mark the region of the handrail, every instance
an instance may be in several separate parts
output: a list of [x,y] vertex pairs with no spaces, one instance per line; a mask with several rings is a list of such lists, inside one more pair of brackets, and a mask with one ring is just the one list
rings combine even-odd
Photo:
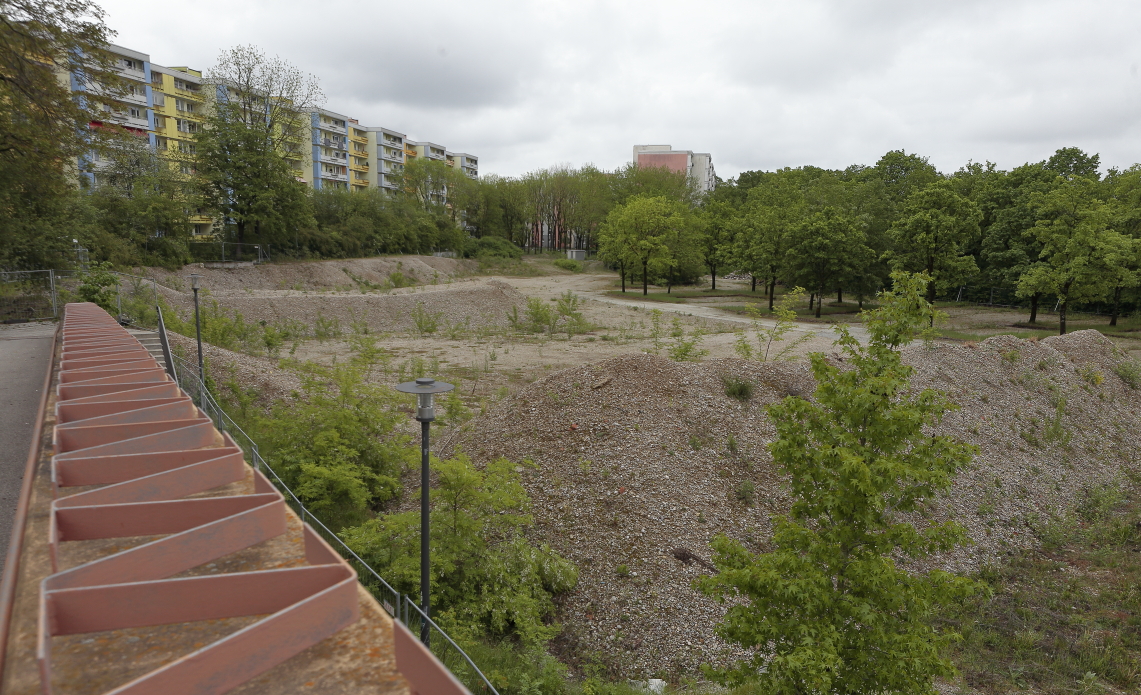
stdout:
[[[269,473],[271,480],[292,502],[302,521],[319,528],[323,537],[345,556],[350,557],[356,567],[381,584],[387,596],[378,597],[381,604],[392,617],[407,626],[416,614],[441,636],[471,669],[490,694],[499,695],[498,692],[466,652],[441,628],[429,617],[422,612],[411,597],[396,590],[340,538],[309,510],[259,453],[255,442],[241,427],[228,416],[199,378],[196,369],[175,355],[172,360],[181,363],[178,373],[177,383],[185,392],[187,384],[198,391],[198,401],[207,415],[216,422],[219,430],[227,432],[241,446],[238,435],[248,444],[248,454],[255,469]],[[160,319],[161,340],[165,338],[165,328]],[[371,594],[376,593],[371,586],[367,586]]]

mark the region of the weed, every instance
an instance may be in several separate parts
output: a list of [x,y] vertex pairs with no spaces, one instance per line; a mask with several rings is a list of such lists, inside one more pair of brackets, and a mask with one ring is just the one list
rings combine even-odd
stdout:
[[727,449],[729,453],[735,455],[738,451],[738,444],[735,438],[731,432],[727,439]]
[[1104,520],[1114,508],[1118,506],[1125,498],[1124,492],[1120,483],[1113,482],[1097,485],[1083,486],[1081,499],[1074,510],[1082,521],[1090,523]]
[[1092,365],[1087,365],[1079,370],[1079,374],[1083,380],[1092,386],[1100,386],[1104,381],[1104,376],[1097,368]]
[[1132,389],[1136,390],[1141,387],[1141,362],[1131,359],[1116,364],[1113,368],[1116,375]]
[[662,312],[658,309],[651,310],[651,326],[650,336],[653,346],[653,354],[659,354],[663,346],[662,342],[663,332],[661,324]]
[[615,568],[615,572],[618,577],[623,578],[627,578],[631,576],[631,573],[627,565],[621,564]]
[[703,444],[701,439],[696,435],[691,435],[689,438],[689,444],[693,450],[697,451],[701,449]]
[[1063,417],[1065,413],[1066,399],[1059,397],[1054,397],[1053,402],[1055,410],[1055,414],[1052,418],[1047,418],[1044,433],[1044,440],[1048,443],[1059,443],[1063,446],[1067,446],[1071,439],[1071,434],[1065,428],[1063,424]]
[[331,339],[340,338],[341,332],[338,319],[335,317],[326,318],[320,316],[316,318],[313,333],[315,338],[320,341]]
[[418,302],[415,308],[412,312],[412,317],[417,330],[422,337],[429,334],[434,334],[438,330],[442,314],[438,312],[428,312],[422,302]]
[[735,495],[738,500],[747,507],[752,507],[755,502],[755,484],[749,480],[744,480],[735,488]]
[[1004,351],[1000,352],[1001,357],[1007,362],[1012,364],[1017,362],[1021,357],[1020,351],[1017,349],[1010,349],[1012,350]]
[[679,318],[675,317],[672,322],[671,336],[674,343],[668,347],[668,354],[673,361],[698,361],[702,357],[708,354],[708,350],[700,349],[704,334],[701,328],[697,328],[687,337]]
[[394,271],[388,275],[388,282],[392,288],[401,288],[409,286],[413,284],[411,280],[407,278],[401,271]]
[[722,376],[722,382],[725,388],[726,395],[743,402],[747,402],[752,398],[754,387],[753,383],[749,381],[730,376]]

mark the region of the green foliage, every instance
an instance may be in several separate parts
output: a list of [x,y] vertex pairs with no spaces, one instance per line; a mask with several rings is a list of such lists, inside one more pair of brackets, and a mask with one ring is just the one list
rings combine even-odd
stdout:
[[972,447],[944,436],[926,433],[954,406],[943,393],[932,390],[910,392],[911,368],[903,364],[897,349],[918,334],[930,311],[923,298],[929,276],[894,274],[894,290],[883,295],[883,306],[867,316],[868,344],[863,346],[843,327],[837,343],[845,354],[846,369],[840,370],[819,353],[812,355],[812,369],[818,385],[813,402],[792,396],[768,408],[778,436],[770,446],[775,464],[788,475],[794,500],[789,516],[776,518],[772,552],[754,555],[737,542],[720,535],[713,543],[718,574],[698,581],[701,590],[730,603],[718,632],[724,639],[748,649],[761,648],[750,660],[710,674],[735,685],[756,679],[759,693],[934,693],[933,680],[955,672],[942,652],[955,640],[955,632],[931,625],[930,618],[944,607],[976,591],[976,583],[941,571],[907,572],[897,566],[895,557],[917,558],[954,547],[967,539],[964,529],[952,522],[931,524],[919,530],[896,515],[920,510],[923,502],[949,487],[955,472],[971,461]]
[[785,294],[773,309],[772,316],[776,320],[772,325],[766,326],[761,322],[762,313],[757,305],[751,304],[746,308],[751,319],[752,329],[757,346],[755,350],[749,342],[744,332],[739,334],[734,349],[742,359],[751,359],[755,357],[761,361],[768,361],[771,357],[775,360],[780,360],[790,356],[793,350],[811,338],[814,334],[806,333],[782,346],[774,355],[772,351],[775,344],[784,342],[785,336],[796,327],[796,306],[803,301],[805,291],[798,286]]
[[752,507],[755,503],[755,483],[749,480],[744,480],[735,488],[735,495],[738,500],[747,507]]
[[399,478],[406,467],[415,460],[417,452],[407,446],[409,439],[400,429],[404,418],[396,408],[396,397],[390,390],[368,384],[373,364],[366,355],[358,354],[332,368],[309,363],[291,366],[301,378],[301,397],[295,401],[278,403],[269,415],[252,416],[247,430],[261,446],[260,450],[306,506],[333,530],[362,523],[397,497],[401,489]]
[[1090,364],[1083,367],[1078,370],[1079,376],[1088,384],[1092,386],[1100,386],[1104,381],[1104,376],[1101,371],[1097,369],[1094,365]]
[[299,233],[295,238],[285,240],[281,249],[295,255],[325,257],[356,257],[380,254],[409,253],[429,253],[439,248],[455,248],[464,242],[464,233],[443,210],[435,208],[426,210],[412,197],[401,195],[391,195],[379,189],[356,191],[334,188],[324,188],[310,193],[316,227]]
[[590,330],[590,326],[581,311],[582,300],[572,291],[568,290],[558,297],[556,304],[556,311],[563,330],[569,339],[576,334]]
[[1136,692],[1141,685],[1137,664],[1141,659],[1141,638],[1137,633],[1134,616],[1141,610],[1141,598],[1136,589],[1141,579],[1141,560],[1137,552],[1141,516],[1136,485],[1116,482],[1085,487],[1074,512],[1033,526],[1041,546],[1015,552],[1008,562],[984,568],[978,575],[994,592],[977,596],[936,619],[960,626],[963,639],[951,652],[968,687],[985,695],[1004,695],[1011,692],[1074,693]]
[[412,317],[416,328],[421,337],[435,333],[439,328],[440,322],[443,315],[442,312],[429,312],[425,307],[423,302],[418,302],[412,313]]
[[573,272],[581,272],[583,268],[582,264],[577,261],[569,259],[562,258],[554,260],[552,264],[556,267]]
[[978,236],[981,213],[973,202],[955,192],[950,181],[935,181],[913,192],[905,201],[902,218],[890,229],[895,246],[888,256],[894,269],[912,272],[925,272],[931,279],[926,295],[928,301],[933,303],[937,287],[949,287],[959,284],[978,271],[974,257],[968,254],[970,246]]
[[749,401],[752,397],[754,389],[754,384],[750,381],[731,376],[723,376],[722,381],[727,396],[745,402]]
[[79,273],[78,278],[80,283],[76,291],[77,296],[81,301],[94,303],[113,315],[117,312],[116,299],[119,289],[119,279],[111,270],[111,264],[107,262],[93,263],[88,269]]
[[1141,387],[1141,362],[1130,359],[1126,359],[1114,365],[1113,370],[1122,380],[1130,388],[1135,390]]
[[[456,625],[474,634],[517,637],[524,645],[539,645],[558,633],[559,626],[545,622],[554,612],[553,596],[571,590],[577,582],[577,569],[547,546],[532,545],[523,535],[532,523],[528,500],[515,465],[501,457],[478,470],[462,452],[453,459],[432,461],[437,482],[431,493],[432,574],[433,607],[445,625]],[[342,532],[344,540],[399,591],[415,593],[419,584],[419,511],[388,514]]]
[[700,347],[704,337],[704,333],[700,328],[696,328],[687,335],[677,316],[672,321],[671,338],[672,342],[667,348],[667,352],[670,358],[675,361],[699,361],[701,357],[707,355],[708,351]]
[[471,258],[487,258],[492,257],[519,260],[522,256],[522,249],[503,237],[493,236],[486,236],[476,239],[469,239],[464,247],[464,257]]

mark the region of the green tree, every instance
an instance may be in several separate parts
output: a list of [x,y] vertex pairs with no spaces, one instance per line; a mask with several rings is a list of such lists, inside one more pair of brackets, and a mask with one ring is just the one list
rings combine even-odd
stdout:
[[1070,180],[1060,179],[1057,187],[1048,192],[1036,194],[1033,199],[1039,218],[1031,232],[1042,246],[1040,254],[1041,262],[1030,267],[1019,279],[1018,296],[1029,296],[1034,293],[1048,293],[1057,296],[1059,301],[1059,334],[1065,334],[1069,304],[1104,299],[1122,280],[1122,265],[1130,263],[1136,256],[1136,241],[1113,229],[1113,211],[1098,195],[1097,182],[1092,179],[1077,177]]
[[803,189],[804,174],[801,170],[783,169],[762,177],[750,188],[735,246],[736,258],[754,277],[754,291],[756,277],[760,276],[765,282],[769,299],[769,311],[773,311],[776,283],[787,272],[788,248],[793,241],[792,230],[809,212]]
[[[518,637],[526,646],[541,644],[558,633],[558,625],[546,623],[555,611],[552,596],[574,588],[578,570],[546,545],[532,545],[523,534],[533,524],[528,499],[515,465],[501,457],[478,470],[462,452],[453,459],[431,461],[437,482],[431,492],[432,592],[434,615],[448,626],[457,624],[479,635]],[[419,511],[383,515],[341,533],[347,544],[400,591],[416,594],[420,583]]]
[[[103,110],[124,92],[114,56],[105,49],[113,33],[104,24],[102,10],[94,3],[83,0],[0,0],[0,231],[0,268],[30,268],[69,267],[73,261],[72,238],[89,245],[94,221],[88,202],[76,189],[76,159],[101,150],[106,142],[117,138],[122,131]],[[85,93],[79,98],[72,90],[72,86]]]
[[979,234],[980,212],[975,204],[955,192],[951,182],[941,179],[911,194],[904,205],[902,215],[890,230],[894,246],[887,256],[896,271],[925,272],[930,279],[926,297],[928,303],[934,303],[937,287],[952,287],[979,271],[973,256],[967,254],[967,248]]
[[712,675],[731,684],[756,682],[757,692],[778,694],[934,693],[933,679],[955,673],[943,651],[957,636],[930,620],[943,608],[976,590],[975,582],[937,570],[911,573],[897,566],[896,558],[921,558],[965,542],[965,530],[954,522],[930,523],[918,529],[900,515],[921,511],[927,501],[949,487],[956,472],[971,462],[972,446],[930,432],[954,406],[944,393],[929,389],[914,394],[909,381],[912,369],[902,363],[899,348],[913,339],[932,310],[922,295],[930,277],[896,273],[893,290],[882,295],[882,306],[866,316],[870,342],[863,346],[842,326],[837,343],[846,355],[843,369],[819,353],[812,355],[812,369],[818,385],[813,401],[791,397],[768,407],[778,435],[770,446],[775,464],[787,474],[794,501],[788,516],[776,518],[772,552],[755,555],[738,542],[720,535],[713,543],[718,574],[698,580],[698,588],[731,604],[717,631],[723,638],[753,652],[753,657]]
[[716,292],[716,279],[719,268],[724,268],[732,255],[734,238],[739,226],[737,222],[738,213],[736,209],[728,203],[719,201],[707,201],[700,213],[701,228],[700,247],[702,258],[711,275],[711,290]]
[[871,254],[864,244],[865,236],[854,220],[831,207],[815,213],[799,224],[793,235],[797,242],[788,249],[788,275],[807,287],[817,295],[816,316],[820,317],[824,294],[832,289],[840,286],[844,279],[858,273],[860,262],[867,263]]
[[666,242],[670,232],[685,227],[688,223],[688,208],[678,201],[663,196],[643,197],[638,196],[611,211],[600,231],[600,253],[607,259],[620,265],[623,273],[623,292],[625,288],[625,273],[628,268],[640,267],[642,272],[643,294],[647,295],[651,262],[656,263],[669,257],[669,248]]
[[299,235],[314,225],[306,184],[300,182],[300,148],[310,146],[310,112],[324,99],[316,80],[280,58],[269,59],[254,46],[239,46],[223,51],[216,65],[208,72],[208,118],[196,136],[194,162],[203,200],[222,218],[227,231],[240,243],[256,241],[277,244],[284,247],[297,246]]

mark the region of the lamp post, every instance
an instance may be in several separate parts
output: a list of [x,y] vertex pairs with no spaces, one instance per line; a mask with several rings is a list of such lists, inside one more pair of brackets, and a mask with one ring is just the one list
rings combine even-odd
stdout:
[[194,299],[198,360],[198,366],[200,381],[200,398],[201,404],[204,408],[205,402],[205,392],[204,364],[198,294],[200,286],[201,275],[195,273],[190,275],[191,285],[193,291]]
[[[430,524],[429,505],[430,501],[429,478],[430,424],[435,418],[433,398],[435,394],[453,391],[454,385],[443,382],[436,382],[433,378],[421,377],[412,382],[402,383],[395,387],[398,391],[417,395],[417,403],[416,420],[421,422],[422,481],[421,494],[421,610],[426,617],[430,617]],[[430,630],[426,620],[422,625],[420,638],[425,646],[429,646]]]

